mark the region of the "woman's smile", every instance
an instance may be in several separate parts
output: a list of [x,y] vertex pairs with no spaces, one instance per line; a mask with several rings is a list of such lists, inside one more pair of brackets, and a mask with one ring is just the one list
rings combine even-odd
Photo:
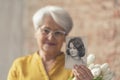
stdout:
[[49,45],[47,46],[55,47],[57,44],[53,42],[45,42],[45,44]]

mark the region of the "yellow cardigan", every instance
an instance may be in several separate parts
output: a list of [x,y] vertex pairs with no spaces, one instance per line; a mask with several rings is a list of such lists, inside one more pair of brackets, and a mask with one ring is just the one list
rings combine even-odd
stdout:
[[36,52],[32,54],[27,56],[16,59],[13,64],[9,72],[7,80],[67,80],[71,78],[72,76],[72,71],[64,68],[65,59],[65,55],[63,54],[62,54],[56,58],[56,61],[52,68],[49,72],[48,75],[46,72],[43,65],[41,57],[38,54],[38,52]]

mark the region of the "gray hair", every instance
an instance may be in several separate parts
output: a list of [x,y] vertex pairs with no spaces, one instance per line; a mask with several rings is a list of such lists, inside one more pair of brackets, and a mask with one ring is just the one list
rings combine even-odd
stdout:
[[73,22],[70,16],[67,12],[68,11],[66,11],[62,8],[54,6],[49,6],[42,8],[36,12],[33,16],[33,22],[35,30],[37,30],[40,26],[41,25],[42,25],[44,18],[46,15],[50,15],[56,23],[66,31],[66,33],[69,33],[71,30],[73,26]]

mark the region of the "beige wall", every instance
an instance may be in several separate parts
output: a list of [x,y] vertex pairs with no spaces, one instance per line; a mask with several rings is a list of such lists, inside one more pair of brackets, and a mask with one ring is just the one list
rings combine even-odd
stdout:
[[120,1],[116,3],[115,5],[113,0],[0,0],[0,41],[0,80],[6,80],[7,73],[11,65],[13,60],[17,57],[25,55],[33,52],[37,50],[37,47],[36,42],[34,38],[34,30],[32,22],[32,16],[35,11],[44,6],[49,5],[55,5],[60,6],[64,8],[69,12],[73,19],[74,23],[74,27],[71,33],[70,32],[70,36],[86,36],[88,45],[88,54],[93,53],[95,54],[97,58],[96,63],[102,63],[107,62],[109,63],[111,68],[115,73],[116,75],[114,80],[119,80],[120,76],[120,67],[119,69],[120,63],[120,57],[119,59],[120,53],[120,5],[119,7]]

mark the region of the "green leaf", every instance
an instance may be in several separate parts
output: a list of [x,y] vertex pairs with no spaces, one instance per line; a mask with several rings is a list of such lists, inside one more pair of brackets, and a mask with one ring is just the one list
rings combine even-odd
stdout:
[[94,79],[92,80],[102,80],[102,77],[98,77]]
[[69,77],[68,80],[72,80],[73,78],[74,77]]

